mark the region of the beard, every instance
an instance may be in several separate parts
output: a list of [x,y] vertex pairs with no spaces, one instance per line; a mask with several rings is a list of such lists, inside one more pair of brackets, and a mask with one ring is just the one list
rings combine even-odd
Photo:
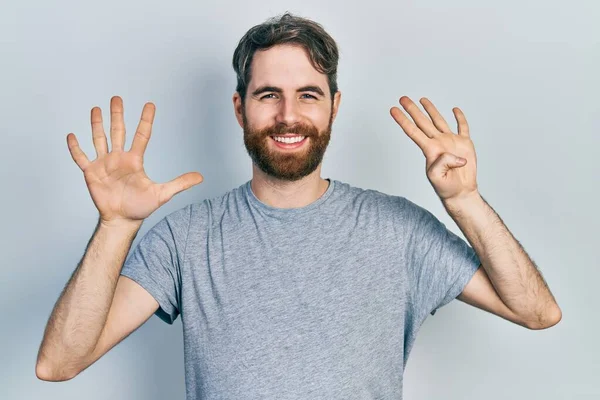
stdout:
[[[312,173],[322,161],[326,149],[330,140],[333,114],[331,111],[328,126],[322,133],[313,125],[299,123],[290,128],[282,123],[261,129],[254,129],[249,125],[244,111],[242,111],[244,136],[244,143],[247,151],[255,165],[266,174],[277,179],[289,181],[296,181]],[[270,148],[268,141],[273,140],[270,136],[287,134],[292,133],[302,136],[306,136],[308,140],[308,148],[297,151],[277,151]]]

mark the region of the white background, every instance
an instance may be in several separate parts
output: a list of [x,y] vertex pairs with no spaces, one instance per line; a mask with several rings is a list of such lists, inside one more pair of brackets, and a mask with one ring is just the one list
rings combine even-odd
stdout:
[[407,1],[372,0],[367,2],[277,1],[36,1],[3,2],[0,12],[1,231],[0,244],[0,398],[5,399],[180,399],[185,397],[181,321],[169,326],[155,317],[75,379],[61,383],[42,382],[35,377],[35,359],[46,321],[59,294],[80,259],[95,226],[98,216],[80,171],[69,155],[65,136],[73,131],[91,160],[94,156],[89,117],[91,107],[101,106],[108,133],[110,96],[119,95],[124,99],[128,149],[144,103],[151,100],[157,107],[153,136],[146,152],[146,171],[153,180],[163,183],[187,171],[201,171],[206,182],[175,197],[146,220],[135,242],[163,216],[190,203],[222,194],[251,178],[251,166],[231,104],[236,81],[230,61],[237,42],[250,27],[287,10],[318,21],[336,39],[340,47],[339,84],[343,99],[322,174],[358,186],[404,196],[431,211],[456,233],[462,235],[437,198],[426,177],[424,156],[388,114],[401,96],[430,98],[454,128],[452,107],[459,106],[467,116],[478,159],[479,190],[540,268],[564,313],[562,323],[545,331],[531,331],[455,300],[424,323],[407,364],[404,393],[406,399],[600,399],[598,329],[599,227],[600,63],[600,5],[595,1]]

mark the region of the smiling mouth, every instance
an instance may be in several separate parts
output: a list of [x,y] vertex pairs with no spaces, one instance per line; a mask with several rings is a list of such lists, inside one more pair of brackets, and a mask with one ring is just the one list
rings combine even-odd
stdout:
[[270,137],[276,141],[277,142],[287,144],[292,144],[297,143],[303,141],[306,137],[307,136],[293,135],[275,135]]
[[270,136],[273,141],[277,147],[285,149],[295,149],[303,146],[306,142],[307,136],[295,135],[273,135],[275,136]]

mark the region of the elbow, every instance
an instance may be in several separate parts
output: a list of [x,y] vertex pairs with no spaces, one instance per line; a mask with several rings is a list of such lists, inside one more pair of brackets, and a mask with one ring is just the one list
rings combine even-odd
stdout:
[[35,368],[35,373],[37,378],[44,381],[57,382],[66,381],[71,379],[78,375],[78,371],[64,369],[60,369],[54,368],[47,363],[42,362],[38,361]]
[[549,328],[554,326],[558,324],[562,319],[562,312],[559,306],[556,304],[549,310],[544,314],[540,315],[535,319],[527,322],[526,327],[531,330],[541,330]]

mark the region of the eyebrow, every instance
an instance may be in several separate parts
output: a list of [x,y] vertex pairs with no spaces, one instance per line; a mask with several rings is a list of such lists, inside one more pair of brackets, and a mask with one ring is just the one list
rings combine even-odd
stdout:
[[[252,92],[252,95],[255,96],[265,92],[269,92],[282,93],[283,91],[280,87],[269,86],[265,85],[258,88]],[[297,88],[297,92],[313,92],[325,97],[324,91],[318,86],[314,85],[308,85],[310,86],[305,86],[298,89]]]

